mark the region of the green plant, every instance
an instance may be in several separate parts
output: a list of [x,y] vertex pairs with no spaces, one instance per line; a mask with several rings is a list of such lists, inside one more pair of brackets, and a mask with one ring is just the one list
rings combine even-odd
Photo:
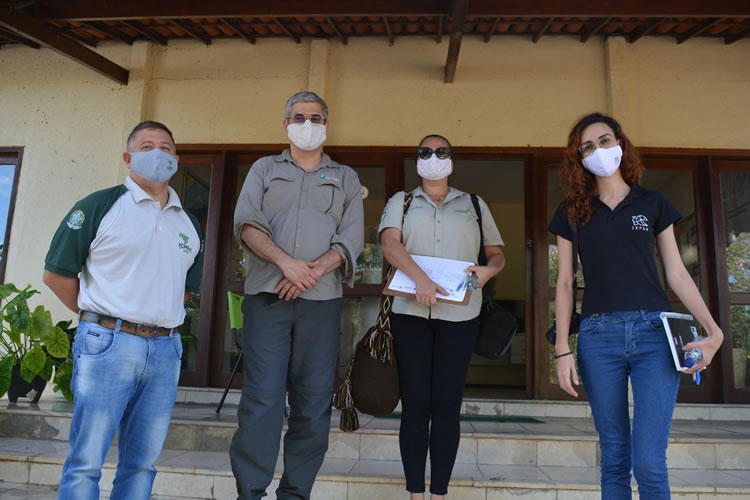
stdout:
[[29,383],[38,375],[48,381],[52,380],[54,371],[54,390],[60,390],[68,400],[73,398],[69,387],[72,376],[72,361],[70,357],[71,335],[70,321],[63,321],[53,325],[50,311],[40,304],[32,312],[29,308],[28,299],[39,292],[29,285],[21,291],[12,283],[0,285],[0,299],[2,303],[0,310],[0,398],[4,395],[10,387],[12,368],[20,362],[20,376]]

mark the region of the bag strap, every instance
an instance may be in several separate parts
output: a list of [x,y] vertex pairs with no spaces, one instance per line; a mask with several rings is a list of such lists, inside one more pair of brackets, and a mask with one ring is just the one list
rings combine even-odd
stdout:
[[[477,263],[481,266],[487,266],[487,261],[484,243],[484,238],[482,218],[481,208],[476,194],[472,194],[470,195],[477,217],[477,221],[479,226],[480,236],[480,241],[478,258]],[[490,307],[494,307],[494,303],[491,292],[486,294],[482,291],[483,302],[486,302]],[[495,278],[491,278],[485,285],[489,285],[488,290],[492,290],[492,282]]]

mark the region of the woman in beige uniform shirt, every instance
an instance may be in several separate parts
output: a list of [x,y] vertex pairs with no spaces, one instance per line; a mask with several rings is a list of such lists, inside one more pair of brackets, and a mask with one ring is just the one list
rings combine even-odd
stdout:
[[[431,499],[444,499],[457,453],[460,435],[459,416],[467,370],[478,333],[481,292],[475,291],[467,305],[436,302],[436,294],[448,295],[446,291],[429,279],[409,255],[422,255],[476,262],[480,247],[480,232],[474,207],[470,195],[448,186],[448,176],[452,172],[454,155],[449,141],[440,135],[429,135],[420,142],[417,152],[417,169],[423,184],[414,191],[411,204],[403,218],[404,192],[397,193],[387,203],[379,229],[381,248],[386,259],[416,282],[416,298],[396,297],[393,304],[391,322],[400,381],[402,412],[399,438],[401,454],[407,485],[411,500],[424,500],[425,484],[424,473],[428,447],[431,460]],[[505,261],[502,249],[503,241],[486,204],[479,198],[482,216],[485,250],[488,262],[486,266],[471,266],[466,271],[473,274],[479,288],[503,269]]]

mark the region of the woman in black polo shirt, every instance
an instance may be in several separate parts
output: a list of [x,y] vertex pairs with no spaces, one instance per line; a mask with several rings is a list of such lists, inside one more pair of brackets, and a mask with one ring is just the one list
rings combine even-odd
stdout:
[[[670,309],[666,295],[659,282],[654,255],[654,242],[658,246],[670,288],[708,333],[708,338],[687,345],[686,349],[697,347],[703,352],[703,361],[686,372],[692,373],[708,365],[721,344],[724,335],[711,316],[681,259],[672,226],[681,216],[662,193],[645,189],[639,185],[644,169],[638,152],[613,118],[595,113],[581,119],[571,130],[560,174],[565,197],[547,229],[557,236],[559,272],[556,291],[557,338],[555,347],[558,377],[562,389],[574,396],[578,395],[572,384],[579,384],[575,361],[568,343],[568,327],[573,308],[572,280],[573,250],[569,219],[577,222],[578,245],[585,281],[585,289],[578,343],[578,363],[600,440],[602,499],[631,499],[631,467],[638,484],[640,497],[644,499],[670,499],[666,457],[669,431],[679,383],[659,314]],[[632,431],[628,411],[628,376],[632,384],[634,413]]]

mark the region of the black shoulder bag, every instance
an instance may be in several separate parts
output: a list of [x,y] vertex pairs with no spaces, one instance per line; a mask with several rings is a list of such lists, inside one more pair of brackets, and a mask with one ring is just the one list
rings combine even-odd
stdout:
[[[575,220],[570,220],[568,221],[572,236],[573,260],[573,311],[571,317],[569,329],[569,336],[578,333],[581,316],[577,311],[576,301],[577,291],[577,284],[576,275],[578,267],[578,248],[577,225]],[[556,322],[553,322],[552,327],[547,331],[545,335],[550,344],[555,345],[556,343]]]
[[[487,284],[487,294],[482,289],[483,301],[480,313],[480,330],[474,350],[476,354],[489,359],[497,359],[504,355],[510,346],[518,328],[517,320],[511,313],[492,299],[491,279]],[[477,215],[480,233],[480,248],[477,265],[486,266],[487,262],[484,246],[484,242],[481,209],[476,195],[471,193],[471,199]]]

